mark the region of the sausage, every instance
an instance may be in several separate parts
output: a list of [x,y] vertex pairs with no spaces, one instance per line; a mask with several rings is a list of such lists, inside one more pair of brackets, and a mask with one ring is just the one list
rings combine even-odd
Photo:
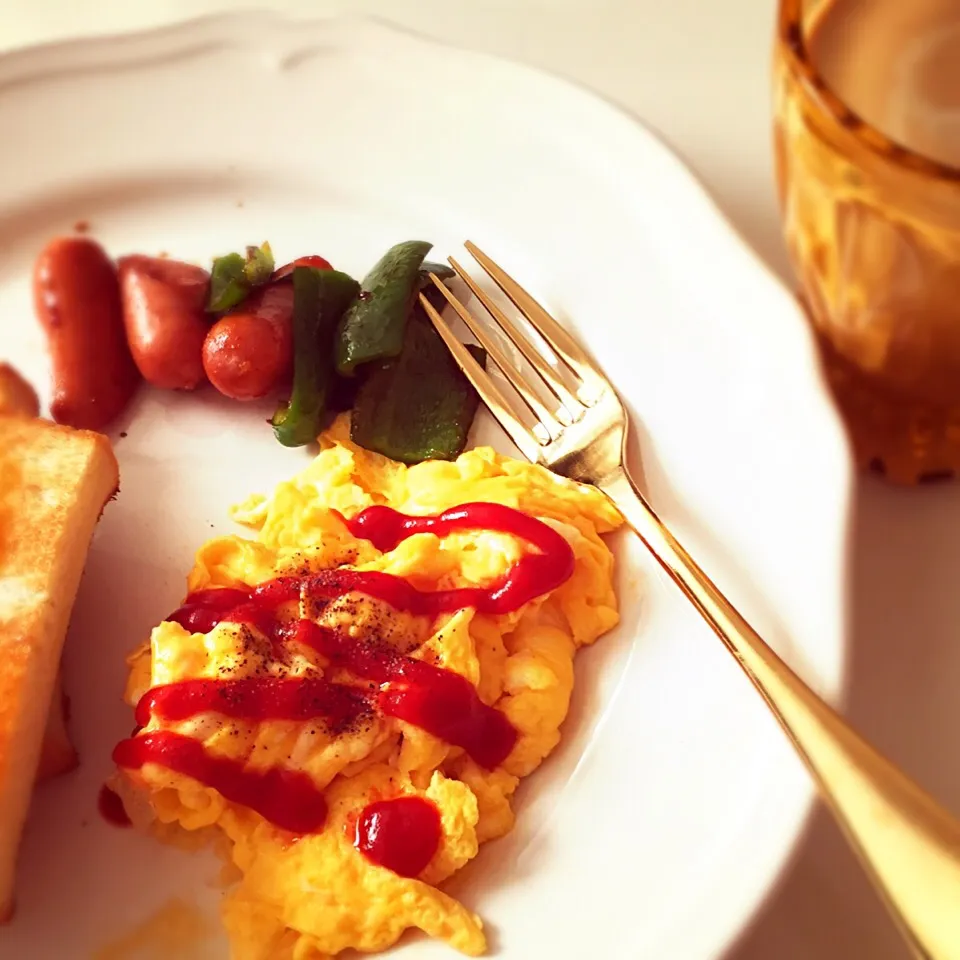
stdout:
[[202,268],[182,262],[140,255],[131,255],[118,259],[118,272],[127,340],[135,363],[144,379],[154,386],[165,389],[193,390],[206,380],[202,359],[203,344],[210,327],[209,319],[204,309],[208,293],[210,274]]
[[39,416],[39,400],[36,393],[31,386],[16,369],[6,363],[0,363],[0,415],[14,416],[28,418],[35,418]]
[[229,398],[245,401],[263,397],[290,377],[293,359],[292,316],[293,310],[293,287],[288,281],[272,284],[254,293],[242,304],[215,323],[207,335],[203,349],[203,364],[207,377],[216,389]]
[[125,336],[119,284],[115,268],[102,247],[91,239],[73,236],[54,239],[42,251],[34,266],[33,290],[36,315],[47,336],[53,370],[53,396],[50,413],[57,422],[84,429],[101,430],[111,423],[127,406],[141,381]]

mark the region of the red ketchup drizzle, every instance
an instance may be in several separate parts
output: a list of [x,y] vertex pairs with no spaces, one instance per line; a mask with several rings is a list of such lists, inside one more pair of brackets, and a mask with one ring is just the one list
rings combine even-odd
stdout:
[[214,789],[229,801],[251,808],[280,828],[299,834],[315,832],[322,828],[326,815],[326,801],[308,774],[277,767],[261,770],[251,770],[242,762],[210,754],[199,740],[169,731],[153,731],[119,742],[113,752],[113,760],[120,768],[137,769],[148,763],[155,763],[194,779]]
[[139,701],[136,711],[136,722],[142,727],[147,725],[152,717],[174,722],[186,720],[201,713],[212,711],[233,718],[255,721],[276,720],[307,721],[321,717],[339,724],[349,722],[370,708],[370,698],[346,685],[336,684],[317,678],[274,678],[266,677],[223,680],[203,679],[176,682],[151,689]]
[[[385,506],[368,507],[345,523],[354,537],[366,539],[383,552],[393,549],[403,540],[415,534],[432,533],[441,537],[459,530],[484,529],[513,535],[534,545],[540,552],[527,554],[511,567],[499,582],[484,588],[476,587],[430,592],[416,591],[401,578],[380,574],[368,582],[360,579],[353,587],[410,612],[428,614],[448,612],[473,605],[480,613],[501,614],[515,611],[529,601],[558,587],[573,574],[575,556],[565,539],[545,523],[506,506],[489,503],[468,503],[447,510],[436,516],[411,517]],[[357,574],[358,579],[370,576],[354,571],[337,571]],[[387,586],[384,577],[393,581],[393,589]]]
[[356,823],[354,843],[358,850],[372,862],[405,877],[416,877],[426,868],[435,854],[442,836],[441,819],[436,806],[428,800],[414,796],[404,796],[369,804],[364,809]]
[[127,827],[131,825],[131,821],[118,794],[107,785],[103,785],[100,791],[98,799],[98,810],[101,817],[107,822],[116,827]]
[[194,592],[187,599],[183,605],[166,619],[177,623],[194,633],[209,633],[228,611],[249,600],[250,594],[249,590],[221,588]]
[[358,643],[346,635],[304,620],[299,623],[295,639],[313,648],[338,665],[346,667],[361,678],[390,685],[378,695],[377,702],[383,714],[396,717],[421,728],[450,744],[461,747],[479,764],[489,769],[495,768],[509,755],[517,739],[516,730],[502,712],[481,702],[472,684],[460,675],[414,658],[399,655],[391,651]]
[[[400,577],[380,572],[337,569],[303,577],[280,577],[251,589],[223,588],[195,592],[168,618],[195,632],[210,632],[219,622],[250,623],[277,642],[295,641],[305,644],[362,679],[387,686],[369,696],[353,688],[312,678],[184,681],[151,689],[137,705],[137,723],[144,727],[153,716],[175,722],[209,711],[245,720],[308,720],[322,717],[336,724],[347,724],[376,704],[383,714],[401,719],[465,750],[480,765],[492,770],[506,759],[517,740],[517,731],[502,712],[481,702],[473,685],[460,675],[303,619],[285,623],[277,619],[277,608],[302,596],[328,600],[356,590],[414,614],[433,615],[472,606],[484,613],[505,614],[562,584],[573,573],[574,555],[565,539],[544,523],[503,505],[471,502],[429,517],[410,517],[383,506],[369,507],[345,523],[355,537],[367,539],[384,552],[411,535],[429,532],[441,537],[457,530],[484,529],[511,534],[528,541],[540,552],[524,555],[494,585],[422,592]],[[113,757],[120,767],[137,768],[148,762],[158,763],[213,787],[228,799],[252,808],[277,825],[301,834],[323,827],[323,796],[307,775],[279,770],[248,772],[243,761],[209,756],[198,741],[172,733],[152,732],[119,743]]]

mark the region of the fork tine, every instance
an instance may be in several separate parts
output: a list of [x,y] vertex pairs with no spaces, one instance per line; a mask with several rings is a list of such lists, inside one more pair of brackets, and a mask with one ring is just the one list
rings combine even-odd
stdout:
[[[549,366],[541,354],[453,257],[448,257],[449,263],[475,296],[482,304],[512,343],[516,346],[548,387],[554,393],[565,408],[566,418],[561,413],[561,419],[575,420],[583,413],[583,406],[574,394]],[[514,387],[521,379],[509,365],[504,372]]]
[[607,386],[606,381],[575,341],[529,293],[471,241],[466,241],[464,245],[467,250],[554,350],[580,378],[583,383],[598,393]]
[[461,319],[509,380],[533,413],[537,416],[547,432],[548,439],[555,439],[562,431],[561,424],[525,381],[519,378],[514,379],[509,373],[513,364],[483,327],[457,298],[435,275],[431,274],[431,279]]
[[534,464],[540,461],[542,448],[537,438],[514,413],[511,403],[466,348],[453,334],[438,312],[421,292],[419,299],[426,313],[462,371],[477,391],[483,401],[500,424],[510,436],[523,455]]

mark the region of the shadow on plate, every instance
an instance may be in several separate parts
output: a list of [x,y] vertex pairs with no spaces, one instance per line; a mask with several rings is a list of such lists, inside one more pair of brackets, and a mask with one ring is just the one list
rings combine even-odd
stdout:
[[[960,594],[955,587],[960,564],[960,483],[911,490],[892,487],[871,476],[858,481],[852,530],[852,608],[851,653],[846,715],[857,728],[953,812],[960,814],[960,766],[957,762],[955,733],[960,727]],[[854,956],[882,960],[909,960],[909,953],[827,811],[820,806],[813,817],[791,864],[752,926],[726,955],[726,960],[849,960]]]

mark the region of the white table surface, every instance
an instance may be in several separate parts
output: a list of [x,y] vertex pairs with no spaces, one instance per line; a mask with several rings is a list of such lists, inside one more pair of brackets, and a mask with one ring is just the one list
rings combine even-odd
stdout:
[[[789,276],[780,236],[772,179],[769,112],[769,65],[776,0],[369,0],[275,0],[258,4],[296,14],[370,13],[448,41],[520,59],[576,80],[632,111],[657,129],[699,172],[738,228],[783,277]],[[851,677],[846,713],[875,743],[956,812],[960,814],[960,628],[960,591],[954,588],[960,565],[960,484],[909,491],[894,490],[871,478],[859,483],[851,533]],[[752,926],[725,960],[904,960],[908,955],[826,814],[818,810],[791,866]],[[0,4],[0,49],[80,35],[133,29],[238,6],[221,0],[3,0]]]

